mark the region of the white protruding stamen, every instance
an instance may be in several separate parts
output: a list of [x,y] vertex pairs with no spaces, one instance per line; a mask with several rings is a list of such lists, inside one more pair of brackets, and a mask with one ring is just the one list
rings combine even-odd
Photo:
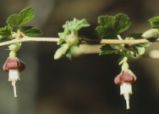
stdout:
[[124,98],[126,101],[126,109],[129,110],[130,108],[130,103],[129,99],[130,101],[130,96],[132,93],[132,87],[131,83],[122,83],[120,86],[120,94],[124,96]]
[[14,81],[13,80],[12,85],[13,87],[14,97],[17,97],[16,86],[16,82]]
[[14,95],[14,97],[17,97],[16,87],[16,83],[19,79],[20,81],[19,71],[16,69],[12,70],[9,70],[9,77],[8,81],[11,81],[12,83]]
[[130,108],[130,101],[129,97],[130,99],[129,94],[125,94],[123,95],[126,101],[126,109],[129,110]]

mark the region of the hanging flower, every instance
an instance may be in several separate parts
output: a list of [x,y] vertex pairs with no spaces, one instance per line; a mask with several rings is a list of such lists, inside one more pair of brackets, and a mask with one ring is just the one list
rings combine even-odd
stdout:
[[116,85],[120,85],[120,94],[124,96],[124,98],[126,101],[126,108],[127,110],[130,109],[130,105],[129,100],[130,100],[130,96],[132,93],[132,83],[134,83],[135,82],[137,78],[136,77],[131,71],[132,70],[122,70],[120,74],[119,74],[115,77],[114,82]]
[[16,57],[8,57],[3,66],[3,70],[7,72],[9,72],[9,77],[8,81],[11,81],[12,83],[13,88],[14,92],[14,97],[17,97],[16,90],[16,83],[19,79],[20,81],[20,76],[19,72],[23,71],[25,69],[25,65],[21,60]]

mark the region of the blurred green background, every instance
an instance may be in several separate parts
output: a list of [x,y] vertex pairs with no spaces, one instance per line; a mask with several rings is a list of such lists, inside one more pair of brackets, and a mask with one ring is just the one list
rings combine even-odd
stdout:
[[[125,111],[125,102],[122,96],[120,96],[119,87],[114,85],[113,80],[116,75],[120,72],[120,68],[118,65],[118,60],[119,56],[110,55],[104,56],[99,56],[95,54],[84,55],[77,58],[73,58],[71,61],[65,58],[63,58],[57,61],[53,60],[53,55],[58,46],[54,43],[24,43],[17,56],[25,62],[27,69],[21,73],[21,81],[17,83],[18,99],[13,98],[12,86],[8,81],[8,74],[1,70],[0,75],[0,113],[3,114],[140,114],[159,113],[158,107],[159,105],[159,72],[158,68],[159,64],[159,60],[150,58],[146,56],[138,60],[131,63],[131,70],[138,76],[138,80],[133,87],[134,89],[134,93],[131,98],[131,111]],[[150,27],[147,20],[151,17],[159,14],[158,0],[1,0],[0,7],[0,26],[5,25],[5,19],[11,14],[17,12],[26,7],[33,7],[35,10],[35,14],[36,18],[29,24],[39,27],[43,32],[43,36],[56,37],[58,32],[62,31],[62,26],[66,20],[71,19],[74,17],[81,18],[86,18],[93,26],[97,26],[97,17],[100,15],[110,14],[111,15],[121,12],[125,13],[129,15],[133,24],[129,30],[132,32],[143,32]],[[8,55],[7,47],[0,47],[1,56],[0,57],[0,65],[2,66]],[[155,44],[146,51],[148,52],[153,49],[157,49],[159,48],[158,44]],[[92,34],[92,30],[88,30],[86,34]]]

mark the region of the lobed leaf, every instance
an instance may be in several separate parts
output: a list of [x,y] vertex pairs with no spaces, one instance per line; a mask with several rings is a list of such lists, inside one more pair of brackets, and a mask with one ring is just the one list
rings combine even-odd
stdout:
[[155,17],[149,19],[150,25],[151,23],[152,28],[156,28],[159,29],[159,16],[155,16]]
[[134,52],[134,56],[137,57],[138,57],[144,54],[145,52],[145,48],[150,46],[151,43],[141,43],[143,44],[139,44],[132,46],[132,51]]
[[6,22],[9,26],[16,27],[14,26],[19,26],[21,22],[21,18],[20,15],[16,14],[12,14],[14,15],[9,16],[6,21]]
[[131,23],[128,16],[124,14],[120,13],[116,15],[115,18],[116,20],[115,27],[118,33],[119,34],[125,31],[130,27]]
[[82,19],[80,20],[75,18],[71,21],[66,21],[66,22],[63,26],[63,28],[69,31],[70,32],[72,32],[80,30],[82,28],[90,26],[88,22],[87,23],[86,19]]
[[142,37],[142,33],[131,33],[127,36],[130,37],[131,37],[135,39],[141,39]]
[[100,50],[99,55],[112,54],[121,54],[121,51],[116,49],[114,49],[109,45],[104,45],[103,47],[102,45],[101,52]]
[[18,14],[21,16],[21,25],[25,24],[32,20],[35,16],[33,15],[34,9],[32,8],[27,8],[23,10]]
[[124,14],[120,13],[114,16],[107,16],[109,15],[103,16],[99,16],[98,19],[98,24],[100,24],[96,27],[96,31],[99,36],[99,37],[104,38],[113,38],[117,36],[119,34],[125,31],[130,27],[131,23],[128,16]]
[[0,39],[5,39],[10,38],[8,39],[12,38],[12,27],[10,26],[4,26],[6,27],[1,27],[0,30]]
[[14,14],[8,17],[6,21],[6,23],[10,26],[14,27],[18,27],[23,25],[27,23],[33,19],[34,17],[33,12],[34,12],[33,8],[27,8],[23,10],[19,13],[18,14]]

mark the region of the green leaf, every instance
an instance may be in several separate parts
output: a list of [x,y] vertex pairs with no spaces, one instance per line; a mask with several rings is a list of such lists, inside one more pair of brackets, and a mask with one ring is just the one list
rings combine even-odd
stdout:
[[128,16],[124,14],[120,13],[115,16],[116,24],[115,22],[115,27],[118,32],[118,34],[124,32],[125,31],[130,27],[131,23]]
[[109,37],[111,38],[116,36],[117,33],[116,32],[114,29],[115,22],[115,18],[112,16],[102,16],[98,17],[98,22],[99,26],[96,27],[97,34],[102,38]]
[[82,19],[80,20],[75,18],[71,21],[66,21],[66,22],[63,26],[64,29],[69,31],[72,32],[80,30],[82,28],[90,26],[88,22],[87,23],[86,19]]
[[32,26],[23,26],[25,27],[21,27],[20,30],[22,32],[27,36],[31,37],[35,37],[41,35],[41,31],[38,29]]
[[151,23],[152,28],[156,28],[159,29],[159,16],[155,16],[155,17],[149,19],[150,25]]
[[145,48],[150,46],[151,43],[145,43],[141,44],[138,44],[133,46],[133,52],[134,52],[136,57],[138,57],[144,54],[145,52]]
[[113,44],[112,46],[108,45],[104,45],[101,49],[100,54],[99,52],[100,55],[111,54],[117,54],[128,57],[129,58],[134,58],[139,57],[145,53],[145,48],[149,46],[150,46],[151,43],[142,43],[144,44],[139,44],[128,47],[123,46],[125,47],[120,46],[122,47],[115,47]]
[[33,15],[34,9],[32,8],[27,8],[23,10],[22,10],[19,14],[21,18],[21,25],[25,24],[32,20],[35,16]]
[[0,39],[4,39],[8,38],[11,39],[12,37],[12,27],[8,26],[6,26],[1,28],[0,29]]
[[72,55],[70,51],[69,50],[66,54],[66,59],[67,57],[70,61],[72,59]]
[[100,36],[98,37],[105,38],[111,38],[115,37],[121,33],[125,31],[130,27],[131,23],[128,16],[124,14],[120,13],[114,16],[107,16],[109,15],[103,16],[99,16],[98,19],[98,24],[99,24],[96,28],[97,34]]
[[147,42],[149,43],[145,43],[134,45],[136,48],[136,46],[139,47],[144,47],[144,48],[148,47],[153,43]]
[[99,55],[112,54],[121,54],[121,51],[116,49],[111,48],[111,46],[109,45],[104,45],[103,47],[102,45],[101,52],[100,50]]
[[7,24],[13,27],[18,27],[29,22],[30,21],[34,18],[33,12],[33,8],[27,8],[23,10],[19,13],[18,14],[14,14],[8,17],[6,21]]
[[9,16],[7,19],[6,23],[10,26],[14,27],[15,26],[19,26],[21,22],[21,18],[20,15],[16,14],[12,14],[14,15]]
[[135,39],[141,39],[142,37],[142,33],[131,33],[127,36],[129,37],[133,37]]
[[143,47],[135,47],[136,49],[136,55],[137,57],[144,54],[145,52],[145,48]]
[[66,39],[70,33],[66,31],[58,33],[59,39],[60,40],[56,43],[59,45],[63,44],[66,40]]

